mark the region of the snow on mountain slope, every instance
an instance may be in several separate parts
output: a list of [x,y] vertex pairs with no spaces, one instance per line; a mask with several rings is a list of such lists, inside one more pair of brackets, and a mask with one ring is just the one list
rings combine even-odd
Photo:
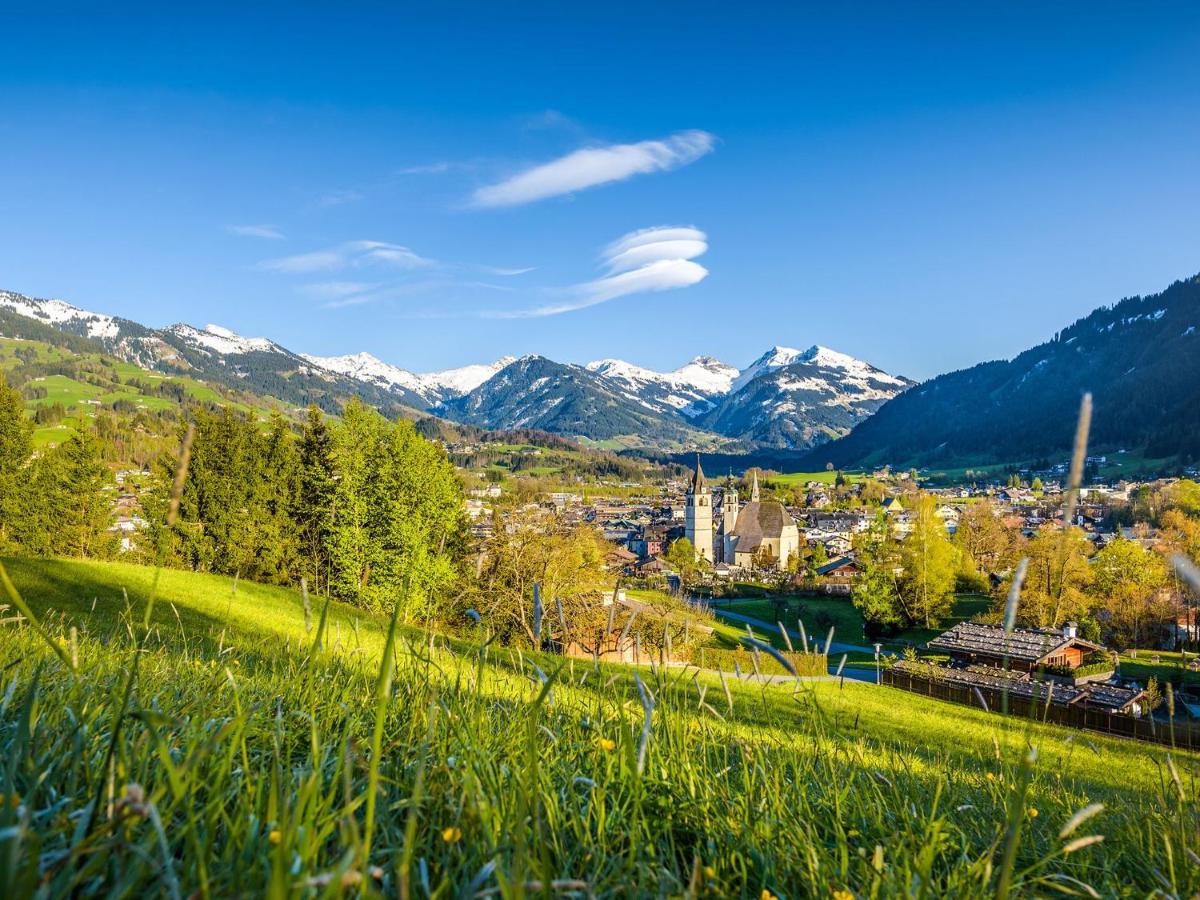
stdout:
[[796,349],[778,346],[774,346],[752,363],[735,378],[731,385],[730,392],[736,392],[744,387],[757,377],[767,372],[790,365],[808,353],[822,348],[813,347],[808,351],[801,351]]
[[438,389],[448,396],[460,396],[470,392],[486,382],[499,372],[518,360],[513,356],[505,356],[490,364],[476,364],[419,375],[421,381],[427,386]]
[[853,426],[912,384],[907,380],[887,373],[853,357],[818,345],[803,351],[777,347],[766,353],[745,371],[756,374],[744,382],[745,373],[734,382],[735,388],[699,419],[697,423],[720,434],[763,445],[793,448],[811,447],[847,433]]
[[386,363],[369,353],[361,352],[356,354],[331,357],[323,357],[307,354],[301,354],[302,358],[324,369],[361,381],[374,384],[385,389],[400,387],[424,396],[426,387],[419,376],[405,369]]
[[114,317],[81,309],[60,300],[31,298],[11,292],[0,291],[0,308],[6,308],[17,314],[60,328],[65,331],[96,339],[111,339],[117,336],[120,326]]
[[711,357],[698,356],[682,367],[672,372],[662,373],[617,359],[604,359],[587,363],[583,368],[595,374],[618,384],[623,395],[654,411],[673,410],[690,417],[711,408],[713,398],[726,394],[738,373],[737,369]]
[[265,337],[247,338],[219,325],[209,324],[202,330],[186,324],[178,323],[163,330],[170,333],[192,346],[224,355],[257,352],[287,352],[277,344]]
[[322,357],[302,353],[304,359],[327,370],[388,390],[400,389],[415,394],[431,406],[466,394],[478,387],[515,360],[513,356],[506,356],[490,364],[477,364],[436,372],[420,374],[386,363],[369,353],[361,352],[356,354],[333,357]]

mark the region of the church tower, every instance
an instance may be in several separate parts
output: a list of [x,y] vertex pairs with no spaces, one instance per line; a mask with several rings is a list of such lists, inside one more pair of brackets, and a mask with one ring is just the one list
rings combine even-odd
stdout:
[[727,479],[722,497],[721,512],[721,523],[719,529],[718,547],[719,561],[730,565],[733,560],[733,544],[731,538],[736,526],[739,510],[739,498],[731,472]]
[[695,549],[697,558],[702,558],[709,563],[713,562],[713,541],[712,496],[701,467],[699,454],[697,454],[696,469],[686,495],[685,518],[685,534]]

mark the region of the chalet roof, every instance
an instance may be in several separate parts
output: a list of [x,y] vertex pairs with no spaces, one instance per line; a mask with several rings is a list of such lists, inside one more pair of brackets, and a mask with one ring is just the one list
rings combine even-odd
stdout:
[[[1048,696],[1052,704],[1060,706],[1078,706],[1124,713],[1145,694],[1143,690],[1099,683],[1076,685],[1033,680],[1025,673],[982,672],[964,668],[937,667],[937,679],[948,683],[1006,692],[1011,696],[1045,702]],[[920,669],[911,669],[902,661],[895,664],[897,668],[920,676],[925,673]]]
[[854,557],[844,556],[836,559],[816,569],[816,574],[823,575],[846,566],[855,566]]
[[1007,635],[1002,626],[970,622],[962,622],[927,643],[928,648],[1000,658],[1006,656],[1013,660],[1035,663],[1069,646],[1076,646],[1089,651],[1099,651],[1105,648],[1080,638],[1068,638],[1058,631],[1034,629],[1015,629]]
[[765,539],[778,539],[789,525],[795,529],[795,523],[782,505],[775,501],[753,501],[741,507],[732,534],[737,539],[736,552],[754,552],[760,547]]

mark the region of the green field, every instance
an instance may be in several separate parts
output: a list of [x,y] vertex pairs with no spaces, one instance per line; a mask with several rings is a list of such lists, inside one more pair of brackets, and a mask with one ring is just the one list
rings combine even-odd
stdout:
[[[1195,787],[1200,760],[1187,754],[997,716],[865,684],[770,685],[719,680],[684,669],[639,670],[647,688],[643,705],[631,669],[483,646],[470,629],[454,640],[400,627],[393,665],[378,665],[387,647],[386,622],[335,604],[322,634],[320,600],[307,616],[295,592],[180,572],[163,572],[149,633],[133,653],[154,572],[125,564],[6,560],[9,571],[74,672],[29,625],[0,624],[0,879],[10,895],[333,896],[345,889],[392,896],[700,896],[977,897],[1076,894],[1190,896],[1200,888]],[[1061,836],[1074,814],[1097,802],[1105,808]]]
[[57,373],[32,376],[22,386],[46,394],[27,400],[29,410],[61,404],[67,415],[63,421],[38,427],[33,435],[34,447],[40,449],[60,443],[77,427],[80,417],[90,419],[103,409],[112,410],[117,403],[124,402],[151,413],[178,409],[181,405],[174,395],[164,396],[154,392],[155,387],[165,385],[193,401],[205,403],[222,403],[244,413],[266,416],[269,402],[259,398],[227,396],[190,377],[157,373],[96,353],[76,353],[40,342],[0,337],[0,372],[12,371],[27,363],[66,366],[77,372],[78,377]]
[[[800,596],[782,597],[788,608],[786,625],[790,629],[798,629],[797,619],[801,620],[810,638],[825,639],[830,623],[835,627],[835,641],[854,644],[870,643],[864,635],[862,615],[848,598],[828,598]],[[991,609],[992,599],[985,594],[960,594],[955,597],[953,610],[949,618],[938,627],[932,628],[915,627],[905,630],[884,642],[888,644],[906,643],[923,644],[955,623],[973,618]],[[720,607],[770,623],[776,623],[776,602],[770,598],[722,603]]]

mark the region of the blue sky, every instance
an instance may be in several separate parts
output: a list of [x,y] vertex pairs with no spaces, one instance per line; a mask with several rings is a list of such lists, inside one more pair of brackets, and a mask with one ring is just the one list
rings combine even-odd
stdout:
[[824,344],[917,379],[1017,352],[1098,306],[1200,271],[1200,7],[1195,4],[928,4],[901,10],[890,4],[833,12],[824,4],[496,4],[201,6],[0,5],[0,286],[156,324],[212,322],[322,356],[365,350],[417,372],[535,351],[568,362],[613,356],[670,369],[703,352],[743,366],[771,345]]

